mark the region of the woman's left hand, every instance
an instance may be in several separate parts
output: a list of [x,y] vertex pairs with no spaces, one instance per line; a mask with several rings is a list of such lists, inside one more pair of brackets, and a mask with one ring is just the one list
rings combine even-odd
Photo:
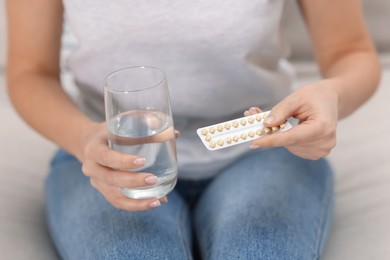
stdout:
[[[307,84],[288,96],[274,107],[263,124],[268,127],[277,126],[286,121],[290,116],[299,119],[300,123],[287,131],[264,136],[252,142],[251,147],[254,149],[262,147],[285,147],[291,152],[296,155],[307,159],[316,160],[329,154],[336,143],[336,131],[338,116],[338,95],[334,89],[336,82],[330,79],[321,81],[311,84]],[[259,113],[254,109],[249,109],[249,114]]]

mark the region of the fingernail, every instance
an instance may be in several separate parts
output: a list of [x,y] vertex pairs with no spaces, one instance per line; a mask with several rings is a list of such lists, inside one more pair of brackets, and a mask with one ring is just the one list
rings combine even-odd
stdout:
[[155,176],[150,176],[146,178],[145,177],[145,182],[149,184],[156,184],[158,182],[158,178]]
[[167,203],[168,202],[168,198],[166,197],[162,199],[163,204],[164,203]]
[[250,145],[249,148],[252,149],[256,149],[260,147],[261,146],[255,145]]
[[269,116],[265,119],[265,123],[269,123],[269,124],[275,121],[277,119],[272,115],[270,116]]
[[245,111],[244,114],[244,116],[249,116],[249,111]]
[[149,203],[149,207],[151,208],[155,208],[161,206],[161,205],[160,201],[156,200],[157,201],[152,201],[154,202]]
[[133,162],[133,164],[137,166],[141,166],[145,164],[146,161],[145,158],[136,158]]

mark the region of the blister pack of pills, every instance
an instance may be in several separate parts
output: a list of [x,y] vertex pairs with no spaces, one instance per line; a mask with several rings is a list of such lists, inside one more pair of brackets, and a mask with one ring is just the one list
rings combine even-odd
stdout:
[[285,131],[291,128],[292,124],[288,121],[278,126],[272,127],[266,127],[262,124],[269,114],[270,111],[260,113],[243,117],[197,129],[197,133],[203,143],[208,150],[213,151],[229,147],[251,141],[273,133]]

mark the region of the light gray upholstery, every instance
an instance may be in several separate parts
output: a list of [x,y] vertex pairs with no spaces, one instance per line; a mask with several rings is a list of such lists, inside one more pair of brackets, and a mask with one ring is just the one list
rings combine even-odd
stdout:
[[[350,117],[339,123],[338,145],[329,157],[336,172],[335,185],[336,198],[334,223],[324,258],[325,260],[366,259],[390,259],[390,139],[389,135],[390,123],[388,116],[390,112],[390,55],[385,53],[390,47],[388,28],[390,4],[389,0],[365,0],[364,4],[370,29],[373,33],[377,45],[381,51],[381,55],[384,65],[384,73],[380,89],[371,100]],[[9,104],[5,95],[4,63],[5,57],[3,0],[0,0],[0,170],[0,259],[13,259],[17,260],[32,259],[57,259],[49,238],[44,219],[43,182],[46,175],[49,161],[55,149],[54,145],[34,132],[18,117]],[[297,86],[317,78],[316,67],[308,58],[310,54],[302,25],[296,23],[296,12],[291,12],[289,18],[289,32],[295,53],[294,58],[301,61],[295,63],[298,71]]]

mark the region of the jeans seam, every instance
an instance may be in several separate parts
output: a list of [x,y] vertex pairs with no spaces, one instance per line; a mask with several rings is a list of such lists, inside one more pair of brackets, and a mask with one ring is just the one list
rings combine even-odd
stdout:
[[321,246],[325,238],[324,236],[326,223],[329,216],[331,210],[332,210],[329,206],[332,200],[332,195],[327,199],[326,193],[332,193],[332,189],[333,184],[332,182],[328,182],[324,190],[323,197],[321,204],[322,205],[321,210],[320,218],[323,218],[319,221],[319,225],[317,225],[317,231],[315,249],[315,254],[314,259],[320,259],[321,255]]

